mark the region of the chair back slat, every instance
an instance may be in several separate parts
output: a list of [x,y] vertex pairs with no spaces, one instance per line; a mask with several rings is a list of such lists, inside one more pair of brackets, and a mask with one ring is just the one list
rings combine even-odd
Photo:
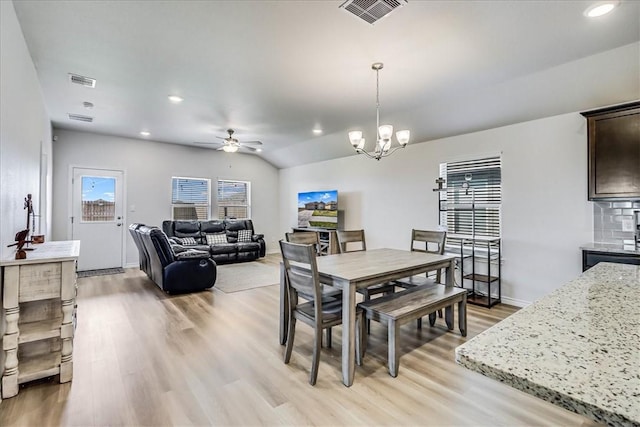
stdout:
[[286,242],[301,244],[309,245],[313,245],[315,252],[316,256],[319,255],[320,242],[318,233],[313,231],[304,231],[300,232],[289,232],[285,233]]
[[287,285],[290,289],[305,295],[312,296],[315,301],[321,300],[321,288],[316,260],[316,254],[313,245],[308,245],[286,242],[281,240],[280,244],[286,278]]
[[413,229],[412,232],[411,246],[410,250],[415,251],[442,254],[444,253],[444,249],[446,237],[446,231],[419,230]]
[[[365,235],[364,230],[337,230],[337,236],[338,246],[340,253],[354,252],[359,251],[366,251],[366,246]],[[357,246],[358,242],[360,244],[357,249],[353,249],[353,246]],[[353,244],[351,249],[348,248],[350,242]]]

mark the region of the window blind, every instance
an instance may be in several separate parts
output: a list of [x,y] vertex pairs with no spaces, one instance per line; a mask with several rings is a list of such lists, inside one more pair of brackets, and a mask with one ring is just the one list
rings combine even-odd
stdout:
[[218,219],[233,218],[250,218],[250,183],[245,181],[218,180],[217,196],[218,206]]
[[177,177],[172,177],[172,219],[177,220],[205,220],[209,218],[210,190],[210,180],[206,179]]
[[440,165],[440,176],[446,179],[446,190],[440,193],[441,224],[445,224],[449,234],[460,234],[495,237],[500,237],[501,229],[501,156],[464,161],[444,163]]

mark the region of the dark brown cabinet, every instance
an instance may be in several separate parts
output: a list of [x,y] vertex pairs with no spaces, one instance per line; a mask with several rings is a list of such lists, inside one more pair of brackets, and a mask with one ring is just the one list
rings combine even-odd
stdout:
[[587,250],[583,250],[582,265],[583,272],[601,262],[621,263],[625,264],[640,265],[640,255],[636,255],[629,253],[620,253],[604,252]]
[[640,101],[581,113],[587,119],[588,127],[588,167],[589,175],[588,200],[625,199],[640,199]]

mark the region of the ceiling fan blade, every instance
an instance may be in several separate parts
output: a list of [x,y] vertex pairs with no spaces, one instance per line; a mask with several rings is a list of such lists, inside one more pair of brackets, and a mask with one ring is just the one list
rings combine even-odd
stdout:
[[257,152],[258,150],[259,149],[249,146],[243,146],[241,143],[241,147],[244,149],[246,149],[252,152]]
[[215,144],[219,145],[224,143],[214,141],[210,142],[199,142],[197,141],[193,143],[199,145],[210,145]]
[[260,141],[255,140],[253,141],[242,141],[239,143],[244,144],[258,145],[262,145],[264,144]]
[[225,137],[215,136],[215,137],[221,139],[226,140],[230,137]]

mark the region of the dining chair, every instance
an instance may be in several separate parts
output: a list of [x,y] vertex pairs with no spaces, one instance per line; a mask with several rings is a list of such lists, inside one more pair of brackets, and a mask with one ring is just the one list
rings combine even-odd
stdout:
[[314,231],[301,231],[299,232],[289,232],[285,233],[285,237],[287,242],[300,244],[309,244],[314,245],[314,248],[316,256],[321,256],[320,247],[320,242],[318,233]]
[[[319,234],[314,231],[304,231],[300,232],[289,232],[285,233],[286,242],[309,245],[313,245],[315,255],[319,256],[323,255],[320,249],[320,245]],[[331,302],[331,299],[338,300],[342,300],[342,290],[334,287],[322,284],[321,289],[324,302]],[[332,333],[331,328],[326,328],[326,345],[329,349],[332,344]],[[299,292],[299,296],[307,300],[311,300],[311,295],[307,295]]]
[[[289,364],[294,342],[296,321],[299,320],[314,328],[314,335],[313,357],[309,380],[310,385],[315,385],[317,377],[323,330],[342,324],[342,301],[336,300],[329,302],[323,301],[319,276],[316,260],[316,255],[312,245],[306,245],[286,242],[281,240],[280,245],[284,268],[287,291],[289,302],[287,339],[284,358],[284,363]],[[363,325],[364,326],[362,309],[354,307],[356,311],[356,362],[361,365],[365,349]],[[302,303],[297,302],[299,293],[312,296],[309,301]]]
[[[337,230],[337,237],[339,252],[344,253],[360,251],[366,251],[366,242],[364,230],[360,229],[361,230]],[[370,300],[372,296],[380,294],[390,294],[395,292],[395,285],[392,283],[384,283],[382,284],[374,285],[366,288],[358,289],[357,292],[363,295],[363,300],[366,301]],[[367,320],[367,333],[370,333],[370,321]]]
[[[412,229],[410,250],[414,252],[423,252],[443,255],[444,251],[446,238],[446,231],[418,230]],[[429,276],[429,272],[424,275],[418,275],[412,276],[395,281],[396,286],[406,289],[412,288],[416,286],[441,284],[441,271],[439,268],[435,274],[435,280]],[[422,325],[422,319],[418,319],[417,322],[419,329]],[[442,319],[442,310],[438,310],[438,316]]]

